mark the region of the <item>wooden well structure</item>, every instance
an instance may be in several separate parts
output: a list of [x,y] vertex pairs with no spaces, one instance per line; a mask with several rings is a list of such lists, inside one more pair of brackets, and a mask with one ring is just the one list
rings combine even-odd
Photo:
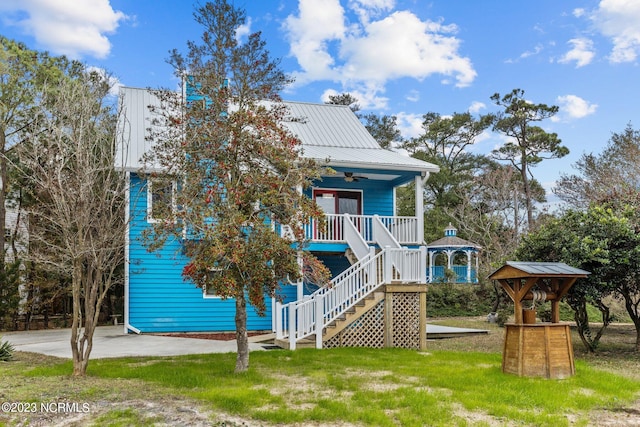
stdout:
[[[559,305],[561,298],[565,296],[577,279],[587,277],[589,272],[569,266],[563,263],[549,262],[521,262],[509,261],[488,277],[498,281],[514,303],[515,311],[515,322],[505,324],[505,338],[502,365],[503,372],[522,376],[551,378],[556,379],[569,377],[575,374],[574,356],[569,324],[565,322],[560,322]],[[537,302],[551,301],[551,322],[536,322],[534,309],[523,307],[526,301]]]

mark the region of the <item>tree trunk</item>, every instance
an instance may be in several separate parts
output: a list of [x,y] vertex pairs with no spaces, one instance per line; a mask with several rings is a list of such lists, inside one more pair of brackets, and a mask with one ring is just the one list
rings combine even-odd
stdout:
[[6,269],[5,262],[5,231],[6,211],[5,207],[6,197],[6,187],[8,183],[7,162],[5,157],[6,141],[5,129],[2,127],[0,130],[0,270],[4,273]]
[[236,314],[235,318],[237,347],[237,355],[235,371],[236,373],[245,372],[248,370],[249,364],[249,347],[247,329],[247,320],[246,301],[243,294],[236,298]]
[[70,343],[72,352],[73,366],[73,376],[84,376],[83,364],[82,339],[80,335],[82,332],[82,317],[81,294],[81,275],[76,266],[75,265],[72,280],[72,293],[73,305],[72,322]]
[[621,291],[619,290],[623,297],[625,302],[625,307],[631,319],[634,324],[636,331],[636,336],[635,351],[640,353],[640,313],[638,309],[640,302],[633,301],[632,297],[631,292],[628,288],[623,288]]
[[525,151],[522,152],[523,157],[521,169],[521,176],[523,183],[523,187],[525,194],[525,198],[527,213],[527,228],[530,232],[532,230],[533,222],[533,207],[531,191],[528,174],[528,163],[525,159],[526,153]]
[[586,301],[582,300],[570,304],[574,312],[574,318],[576,322],[578,332],[582,342],[585,347],[589,353],[595,352],[595,347],[593,344],[591,337],[591,332],[587,312],[586,305]]

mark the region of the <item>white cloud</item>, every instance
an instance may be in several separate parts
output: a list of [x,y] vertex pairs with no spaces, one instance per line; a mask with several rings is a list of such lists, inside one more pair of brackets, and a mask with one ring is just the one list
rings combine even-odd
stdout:
[[348,6],[357,14],[361,22],[368,23],[373,18],[379,16],[383,13],[393,9],[395,6],[395,0],[349,0]]
[[583,8],[577,8],[573,10],[573,15],[578,18],[579,18],[585,15],[586,14],[586,10]]
[[640,2],[633,0],[602,0],[597,8],[590,16],[597,29],[605,36],[611,39],[613,46],[609,59],[612,63],[632,62],[636,60],[640,47]]
[[391,11],[395,3],[391,0],[352,0],[348,2],[349,10],[345,10],[338,0],[300,0],[298,13],[287,18],[284,25],[284,29],[290,42],[290,52],[297,60],[301,70],[295,74],[297,84],[304,84],[312,81],[327,80],[341,83],[351,93],[352,87],[367,88],[362,92],[383,91],[388,80],[404,78],[424,79],[433,75],[442,75],[446,81],[461,87],[471,85],[477,74],[469,58],[461,56],[459,52],[461,41],[455,35],[458,29],[455,25],[421,19],[410,11]]
[[522,59],[537,55],[544,50],[544,48],[541,44],[537,44],[534,48],[533,50],[529,50],[522,53],[520,56]]
[[575,38],[568,41],[574,47],[558,60],[561,63],[568,63],[574,61],[576,62],[576,68],[577,68],[590,64],[596,54],[593,47],[593,43],[590,39],[584,38]]
[[397,124],[403,138],[415,138],[424,133],[424,128],[423,130],[422,124],[424,120],[423,115],[410,113],[401,112],[396,114],[397,120]]
[[291,54],[295,57],[303,71],[295,74],[297,83],[303,83],[316,80],[334,80],[337,76],[333,68],[334,58],[329,51],[328,42],[342,39],[346,31],[344,24],[344,10],[340,4],[339,0],[299,0],[299,16],[289,15],[283,26],[289,37]]
[[524,59],[535,56],[539,54],[544,50],[544,46],[543,45],[539,43],[531,50],[527,50],[520,54],[518,58],[515,59],[511,58],[505,60],[504,62],[510,64],[517,63],[520,59]]
[[103,68],[92,66],[87,67],[87,72],[94,72],[101,76],[102,78],[107,80],[109,84],[110,88],[109,95],[116,97],[119,95],[120,88],[124,86],[118,78],[109,73]]
[[252,22],[251,17],[248,17],[246,23],[242,25],[237,28],[236,29],[235,37],[237,41],[240,41],[243,37],[248,36],[251,32],[251,26]]
[[455,78],[457,87],[469,86],[477,75],[469,59],[456,55],[460,42],[456,37],[446,35],[456,31],[456,26],[427,21],[421,21],[413,12],[401,11],[392,14],[381,20],[372,22],[364,27],[364,35],[346,37],[340,48],[341,57],[346,59],[342,72],[343,76],[350,80],[368,80],[383,83],[390,79],[409,77],[421,80],[433,74],[439,74]]
[[555,115],[551,120],[557,122],[562,118],[569,119],[579,119],[595,113],[598,104],[593,104],[575,95],[565,95],[563,96],[558,96],[556,100],[560,108],[559,113],[559,117]]
[[405,97],[408,101],[412,102],[416,102],[420,100],[420,92],[414,89],[415,90],[411,90]]
[[[349,90],[348,93],[358,100],[358,104],[362,110],[385,110],[388,106],[389,98],[379,95],[382,91],[380,88],[361,86]],[[329,96],[341,94],[334,89],[326,89],[320,98],[324,102],[329,102]]]
[[39,44],[57,54],[64,54],[72,58],[79,58],[84,55],[89,55],[98,58],[104,58],[110,53],[111,45],[106,35],[115,32],[120,22],[128,17],[123,12],[113,10],[108,0],[3,0],[0,4],[0,11],[5,12],[4,20],[7,25],[12,25],[22,28],[24,32],[33,36]]
[[473,101],[468,110],[470,114],[474,114],[478,113],[486,108],[486,104],[482,102],[477,101]]

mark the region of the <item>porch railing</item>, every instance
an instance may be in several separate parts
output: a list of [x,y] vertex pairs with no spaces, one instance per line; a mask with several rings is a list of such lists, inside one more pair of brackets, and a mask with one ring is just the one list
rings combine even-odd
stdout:
[[[377,216],[398,242],[402,244],[422,244],[422,236],[418,236],[418,218],[414,217],[398,216],[358,215],[348,215],[349,220],[359,231],[364,240],[368,243],[374,243],[374,218]],[[346,218],[344,214],[325,214],[325,218],[323,222],[313,220],[305,226],[305,235],[308,240],[319,242],[345,242],[345,226],[344,222]]]
[[323,329],[338,318],[357,303],[380,286],[396,282],[409,283],[426,283],[426,248],[414,249],[388,247],[375,255],[372,250],[369,255],[335,278],[330,285],[322,288],[301,300],[285,304],[276,303],[276,339],[289,339],[290,349],[295,349],[297,341],[304,338],[315,336],[316,347],[321,349]]

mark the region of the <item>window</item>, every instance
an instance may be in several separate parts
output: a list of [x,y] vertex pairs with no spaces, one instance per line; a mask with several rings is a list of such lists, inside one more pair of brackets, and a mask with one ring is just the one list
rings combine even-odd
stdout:
[[147,182],[147,221],[151,223],[163,221],[173,221],[176,209],[175,192],[175,182],[165,179],[156,179],[150,178]]
[[203,288],[203,293],[202,295],[204,299],[221,299],[221,297],[215,294],[212,289],[208,289],[206,285]]
[[[202,289],[203,294],[203,298],[208,299],[221,299],[221,297],[215,294],[213,290],[214,289],[209,289],[205,284]],[[209,269],[210,273],[209,274],[212,279],[216,274],[218,275],[222,274],[223,270],[220,268],[212,267],[210,268]]]

